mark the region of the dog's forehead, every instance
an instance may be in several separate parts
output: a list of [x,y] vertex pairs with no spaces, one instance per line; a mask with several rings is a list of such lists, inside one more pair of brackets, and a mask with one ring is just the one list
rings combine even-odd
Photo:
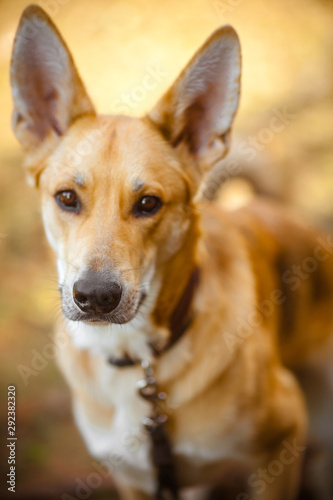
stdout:
[[110,175],[114,181],[118,179],[127,180],[131,183],[134,191],[140,190],[143,183],[151,178],[156,178],[157,174],[162,177],[167,174],[168,164],[173,171],[181,166],[173,154],[172,150],[158,133],[144,120],[138,118],[121,116],[100,116],[80,120],[72,127],[70,133],[64,138],[63,145],[55,152],[51,163],[62,166],[64,175],[69,175],[74,178],[76,184],[81,187],[85,186],[92,177]]

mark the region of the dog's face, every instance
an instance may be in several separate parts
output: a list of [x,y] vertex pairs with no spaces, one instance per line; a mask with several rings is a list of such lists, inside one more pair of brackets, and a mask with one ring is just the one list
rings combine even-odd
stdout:
[[225,27],[215,32],[189,63],[174,84],[149,115],[141,119],[121,116],[97,116],[63,40],[50,20],[40,8],[31,6],[23,14],[14,45],[11,74],[14,102],[13,129],[25,150],[28,179],[39,187],[47,236],[57,255],[64,314],[73,321],[108,323],[127,323],[135,317],[141,305],[149,296],[162,268],[180,251],[188,237],[195,215],[193,199],[204,176],[227,152],[231,126],[238,104],[240,72],[240,51],[237,35],[231,27]]
[[[45,226],[48,239],[58,255],[59,278],[65,315],[72,320],[126,323],[135,316],[139,306],[149,293],[151,282],[157,271],[181,246],[188,230],[191,217],[190,183],[179,161],[171,148],[148,121],[124,117],[87,117],[73,125],[61,144],[48,159],[39,180]],[[74,167],[73,152],[80,151],[80,147],[90,152]]]

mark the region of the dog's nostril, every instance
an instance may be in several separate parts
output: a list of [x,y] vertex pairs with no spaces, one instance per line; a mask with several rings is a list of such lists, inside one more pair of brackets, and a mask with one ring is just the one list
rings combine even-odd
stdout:
[[86,304],[88,304],[89,301],[87,297],[83,294],[74,289],[73,290],[73,296],[76,302],[77,302],[83,305]]
[[108,295],[104,293],[104,295],[103,293],[100,297],[101,302],[106,303],[108,303],[110,300],[111,296]]
[[116,283],[112,283],[110,287],[110,294],[108,298],[109,301],[111,297],[111,301],[118,304],[120,301],[122,293],[122,288]]

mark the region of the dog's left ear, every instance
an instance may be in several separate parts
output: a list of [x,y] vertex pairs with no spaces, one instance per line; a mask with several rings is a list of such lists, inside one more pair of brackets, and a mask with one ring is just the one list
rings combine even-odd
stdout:
[[184,159],[186,164],[194,165],[200,176],[210,170],[228,152],[231,127],[238,106],[240,90],[241,58],[239,39],[234,29],[230,26],[224,26],[217,30],[212,35],[195,55],[172,86],[149,114],[148,118],[155,124],[165,137],[179,152]]

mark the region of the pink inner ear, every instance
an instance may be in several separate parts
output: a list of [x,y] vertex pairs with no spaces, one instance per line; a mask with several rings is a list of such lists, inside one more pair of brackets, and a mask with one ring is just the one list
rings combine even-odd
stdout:
[[237,36],[222,35],[214,39],[189,66],[174,89],[174,102],[178,102],[178,108],[174,114],[174,124],[178,132],[173,142],[174,147],[183,141],[192,155],[196,156],[205,154],[218,137],[222,138],[230,130],[237,107],[239,98],[240,56],[239,45]]
[[[37,6],[30,6],[23,13],[14,44],[11,71],[11,81],[15,106],[14,123],[14,132],[24,147],[35,148],[52,132],[59,136],[63,134],[74,119],[85,114],[95,114],[94,109],[74,65],[73,61],[64,41],[56,28],[45,12]],[[16,118],[20,116],[20,121]]]
[[41,140],[46,137],[49,130],[52,129],[59,135],[63,135],[61,129],[56,117],[56,113],[58,93],[50,81],[46,71],[42,66],[38,68],[38,64],[34,64],[32,68],[28,72],[25,64],[22,73],[22,78],[25,78],[26,84],[22,87],[21,94],[22,99],[26,102],[27,109],[29,114],[32,119],[32,123],[28,126]]
[[57,103],[59,99],[59,92],[56,86],[60,80],[58,72],[65,71],[64,64],[51,59],[65,55],[63,50],[56,50],[52,43],[55,41],[55,35],[51,32],[49,26],[39,27],[40,31],[35,36],[29,40],[17,40],[17,54],[13,62],[13,66],[12,70],[16,88],[16,104],[20,108],[26,110],[28,116],[27,125],[28,129],[41,140],[45,138],[49,130],[53,129],[58,135],[62,135],[62,129],[56,116],[57,108]]
[[214,124],[214,111],[213,107],[215,102],[217,101],[216,96],[217,92],[215,84],[210,84],[206,89],[204,94],[202,94],[196,98],[194,102],[185,111],[185,125],[180,137],[187,143],[189,151],[191,154],[195,155],[203,148],[208,145],[212,135],[212,131]]

